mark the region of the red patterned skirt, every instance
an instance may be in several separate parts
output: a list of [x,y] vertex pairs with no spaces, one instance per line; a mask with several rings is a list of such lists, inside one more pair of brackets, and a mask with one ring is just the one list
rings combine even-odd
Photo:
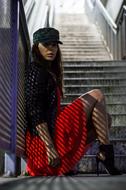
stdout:
[[27,162],[26,171],[32,176],[44,176],[61,175],[66,173],[73,169],[73,168],[86,152],[89,145],[86,144],[87,136],[87,127],[86,129],[87,121],[87,117],[85,112],[84,111],[84,107],[83,100],[80,98],[75,99],[72,103],[68,105],[61,111],[57,117],[55,125],[55,146],[60,156],[61,160],[61,164],[59,168],[54,168],[48,165],[48,161],[47,157],[46,150],[44,143],[40,138],[39,136],[32,136],[27,130],[26,139],[26,144]]

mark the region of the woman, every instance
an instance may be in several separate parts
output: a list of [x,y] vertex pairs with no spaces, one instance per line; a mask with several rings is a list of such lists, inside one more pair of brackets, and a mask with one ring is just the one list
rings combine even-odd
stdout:
[[103,163],[108,172],[112,175],[116,175],[121,173],[114,167],[114,157],[113,148],[109,141],[109,136],[108,127],[110,124],[108,115],[106,111],[105,98],[101,91],[97,89],[92,90],[82,95],[62,110],[60,108],[60,97],[63,96],[63,74],[61,58],[61,54],[59,44],[63,44],[59,39],[59,31],[53,28],[43,28],[36,31],[33,35],[33,45],[32,50],[33,60],[27,68],[26,91],[26,102],[28,126],[26,134],[26,143],[27,165],[26,170],[28,174],[32,176],[64,175],[70,172],[75,165],[81,158],[90,146],[93,141],[97,138],[100,144],[99,151],[96,156],[97,166],[97,174],[98,172],[98,166],[99,162]]

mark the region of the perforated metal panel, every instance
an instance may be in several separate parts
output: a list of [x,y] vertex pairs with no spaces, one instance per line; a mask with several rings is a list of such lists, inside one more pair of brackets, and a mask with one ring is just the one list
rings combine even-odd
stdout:
[[[24,93],[25,71],[25,64],[27,64],[29,55],[28,52],[28,38],[27,40],[28,34],[27,27],[25,19],[22,15],[24,15],[22,1],[20,1],[20,11],[19,30],[18,37],[19,35],[18,42],[16,36],[17,32],[16,21],[15,16],[18,20],[18,16],[15,10],[16,6],[11,8],[11,3],[15,6],[16,1],[6,0],[1,0],[0,5],[0,149],[4,149],[4,151],[15,152],[15,147],[17,155],[23,155],[25,148],[25,126],[26,128],[25,119],[25,106]],[[17,47],[18,43],[18,60],[16,60],[17,52],[13,52]],[[15,81],[16,78],[16,83]],[[16,122],[15,120],[16,117]]]
[[11,56],[11,45],[12,47],[11,40],[11,25],[10,20],[11,16],[10,9],[10,1],[6,0],[1,0],[0,3],[0,148],[7,150],[10,148],[11,138],[11,116],[12,112],[11,109],[12,89],[12,73]]
[[25,68],[28,63],[29,58],[30,44],[29,44],[30,42],[27,29],[26,21],[23,7],[21,1],[20,2],[20,13],[19,26],[19,30],[18,49],[18,82],[17,87],[18,85],[17,94],[17,132],[16,151],[18,156],[20,156],[24,155],[25,149],[25,137],[26,121],[25,116],[26,118],[25,111],[25,95],[24,97],[25,91]]
[[20,149],[20,151],[24,151],[25,147],[25,108],[24,93],[24,89],[25,73],[25,65],[26,61],[25,48],[22,40],[21,33],[19,33],[19,40],[18,57],[18,92],[17,109],[17,141],[16,146],[17,144],[17,149]]

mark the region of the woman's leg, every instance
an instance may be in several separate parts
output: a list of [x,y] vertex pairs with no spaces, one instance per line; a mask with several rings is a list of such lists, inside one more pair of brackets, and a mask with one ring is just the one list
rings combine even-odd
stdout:
[[[107,114],[106,109],[105,98],[103,94],[100,90],[96,89],[95,89],[88,92],[80,97],[83,101],[88,120],[92,120],[88,122],[90,123],[91,122],[93,127],[94,127],[96,134],[97,139],[103,144],[109,144],[109,129],[108,116],[108,112]],[[90,142],[90,139],[89,140]]]
[[101,162],[105,167],[109,174],[114,175],[119,175],[121,174],[119,170],[115,167],[114,160],[114,154],[113,145],[110,144],[109,137],[109,130],[111,122],[110,118],[106,110],[105,98],[101,91],[97,89],[95,89],[93,90],[88,92],[80,97],[83,101],[86,113],[89,121],[90,119],[93,127],[94,127],[96,136],[100,143],[101,143],[99,147],[99,151],[96,156],[97,166],[97,175],[99,175],[99,162]]

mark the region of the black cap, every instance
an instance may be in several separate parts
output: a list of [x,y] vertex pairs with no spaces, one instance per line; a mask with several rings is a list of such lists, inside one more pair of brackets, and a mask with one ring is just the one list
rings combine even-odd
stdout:
[[59,31],[54,28],[50,27],[45,27],[47,28],[41,28],[34,32],[33,35],[33,43],[37,43],[42,42],[42,43],[51,42],[56,42],[60,44],[64,44],[59,40]]

